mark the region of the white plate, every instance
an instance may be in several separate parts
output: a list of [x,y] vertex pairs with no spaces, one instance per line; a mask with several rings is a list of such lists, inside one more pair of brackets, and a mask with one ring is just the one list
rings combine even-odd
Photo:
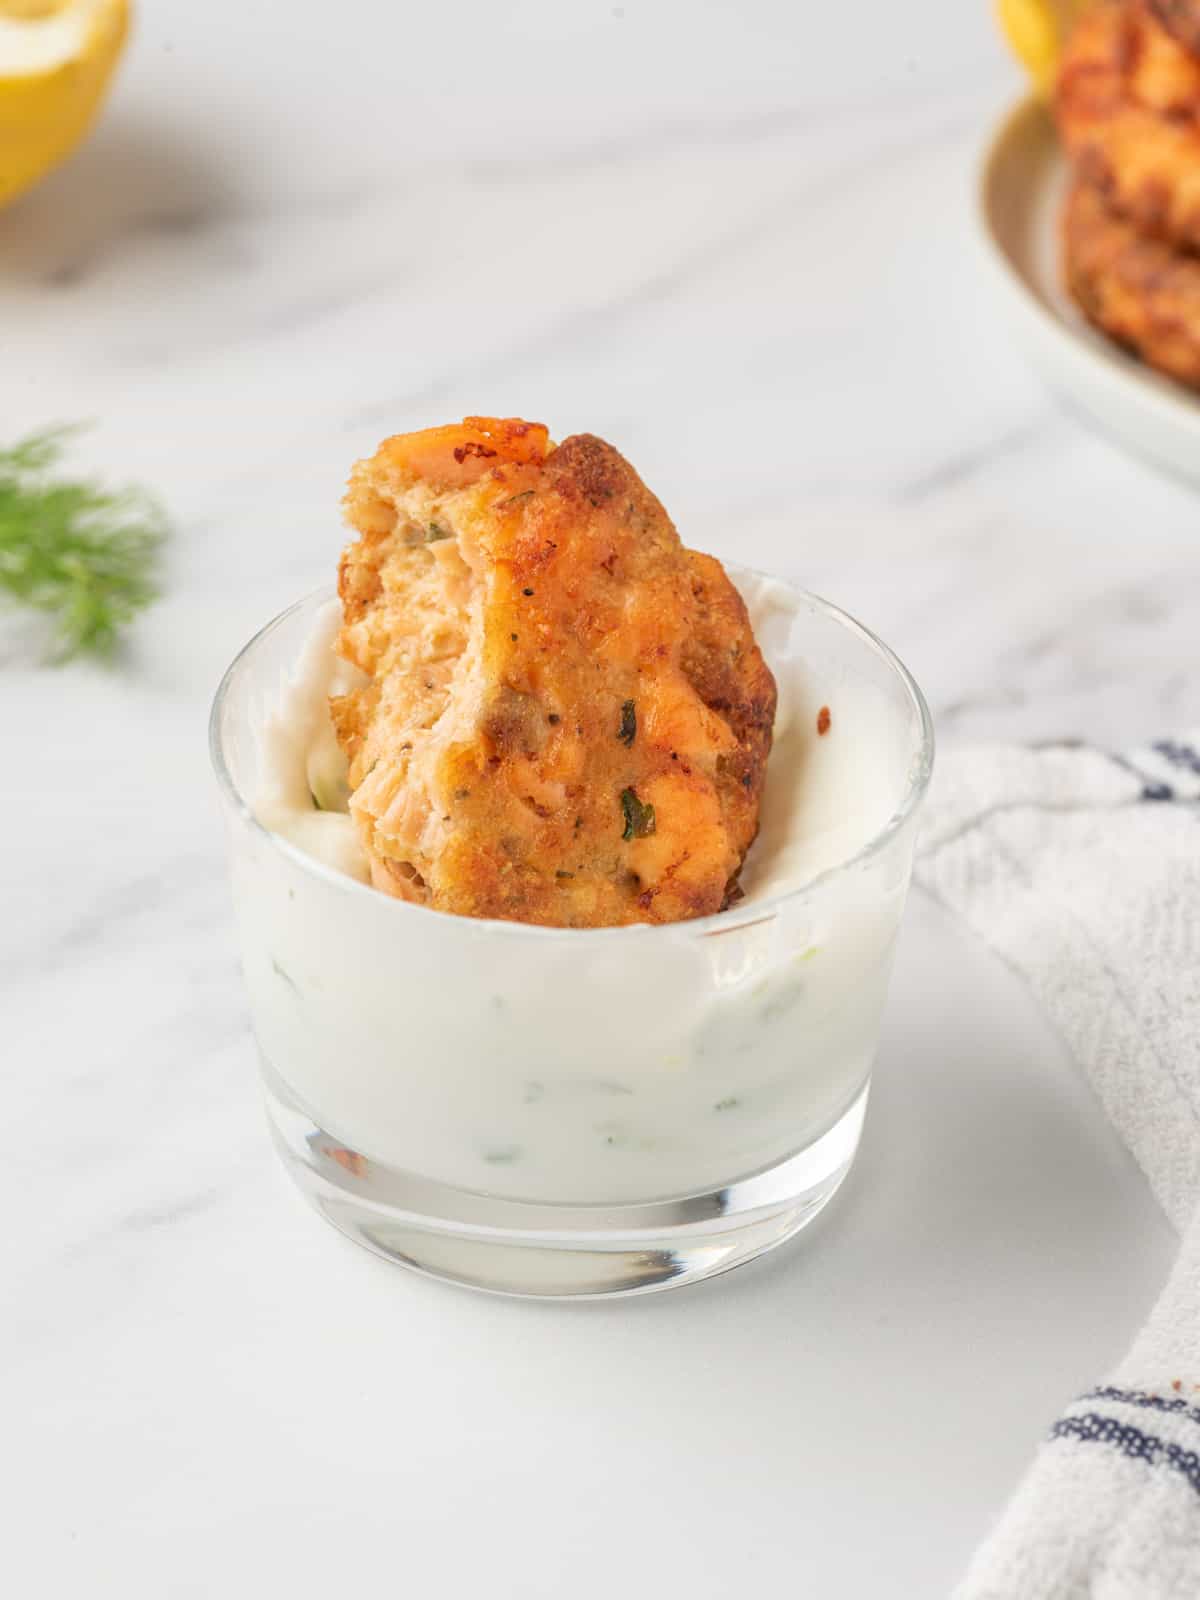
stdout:
[[1058,221],[1069,171],[1046,108],[1032,96],[1014,108],[997,130],[984,157],[979,182],[979,215],[987,260],[1033,363],[1063,397],[1123,444],[1165,467],[1200,482],[1200,400],[1184,388],[1151,371],[1088,326],[1060,285]]

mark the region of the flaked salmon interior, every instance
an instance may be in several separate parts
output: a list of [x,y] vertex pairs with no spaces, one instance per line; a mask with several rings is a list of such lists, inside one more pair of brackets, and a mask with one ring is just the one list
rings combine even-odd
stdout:
[[340,640],[340,653],[369,675],[369,685],[330,702],[336,730],[349,757],[350,809],[365,844],[375,886],[402,898],[427,904],[429,874],[451,816],[439,804],[437,779],[440,763],[454,743],[468,739],[479,718],[483,696],[483,585],[477,549],[457,532],[452,497],[436,497],[417,485],[396,499],[387,552],[376,566],[378,585],[369,608],[354,622],[347,621]]

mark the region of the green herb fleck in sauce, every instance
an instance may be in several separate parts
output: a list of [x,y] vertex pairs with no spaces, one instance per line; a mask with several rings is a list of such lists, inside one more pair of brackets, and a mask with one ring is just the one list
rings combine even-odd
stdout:
[[637,732],[636,704],[632,699],[625,701],[622,706],[620,727],[618,733],[618,739],[628,747],[632,746]]
[[314,784],[310,784],[310,792],[314,808],[320,811],[345,814],[348,810],[348,802],[350,791],[348,782],[340,776],[331,779],[327,774],[321,774]]
[[510,1165],[518,1161],[522,1153],[521,1148],[516,1145],[505,1145],[483,1150],[483,1160],[489,1164],[498,1165]]
[[804,995],[804,984],[797,982],[790,985],[781,986],[773,991],[761,1008],[760,1017],[763,1022],[772,1023],[780,1020],[789,1014]]

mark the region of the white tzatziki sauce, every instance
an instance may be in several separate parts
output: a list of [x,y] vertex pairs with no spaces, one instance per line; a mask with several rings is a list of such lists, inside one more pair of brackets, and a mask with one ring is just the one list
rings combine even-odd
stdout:
[[[722,918],[650,928],[566,930],[480,922],[429,911],[309,870],[289,852],[259,849],[237,874],[245,960],[260,1046],[270,1071],[316,1122],[364,1159],[466,1189],[538,1201],[612,1203],[702,1193],[770,1166],[818,1139],[858,1100],[868,1081],[911,859],[911,825],[859,862],[853,860],[893,817],[907,788],[917,736],[864,639],[785,584],[732,569],[780,691],[774,748],[768,765],[759,836],[742,871],[743,900]],[[309,856],[365,884],[369,875],[346,806],[345,762],[333,736],[326,702],[357,677],[332,651],[341,611],[334,600],[317,607],[308,643],[261,729],[257,820]],[[829,708],[828,730],[817,733],[821,707]]]

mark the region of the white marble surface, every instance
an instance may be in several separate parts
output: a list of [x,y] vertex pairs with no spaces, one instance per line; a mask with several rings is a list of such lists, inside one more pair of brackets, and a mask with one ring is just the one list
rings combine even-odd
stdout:
[[0,980],[6,1118],[0,1383],[11,1484],[3,1566],[22,1595],[326,1593],[381,1587],[419,1595],[731,1594],[783,1587],[826,1596],[943,1593],[1058,1404],[1112,1361],[1164,1269],[1172,1242],[1135,1174],[1016,981],[918,901],[903,942],[863,1158],[839,1204],[800,1245],[713,1286],[624,1306],[532,1306],[467,1296],[385,1268],[310,1217],[272,1160],[259,1114],[204,736],[207,701],[229,656],[257,624],[327,575],[341,542],[335,505],[347,464],[385,432],[474,412],[522,413],[612,438],[663,496],[691,544],[796,576],[854,611],[897,646],[928,690],[943,737],[1083,735],[1117,744],[1199,720],[1200,508],[1195,497],[1080,429],[1027,374],[986,292],[971,241],[973,153],[1017,81],[994,44],[983,0],[896,7],[466,4],[419,12],[367,2],[211,7],[150,3],[102,128],[74,163],[0,220],[0,437],[55,418],[95,418],[80,459],[158,487],[176,519],[165,593],[114,670],[31,667],[23,625],[0,634],[5,749]]

